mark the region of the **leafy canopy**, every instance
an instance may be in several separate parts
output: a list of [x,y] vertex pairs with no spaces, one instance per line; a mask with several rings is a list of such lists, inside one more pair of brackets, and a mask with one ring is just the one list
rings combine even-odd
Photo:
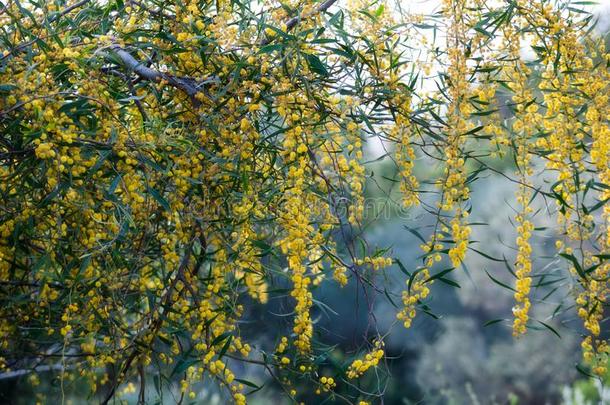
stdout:
[[[0,376],[11,378],[32,373],[57,373],[63,391],[64,380],[86,381],[87,391],[105,403],[139,385],[139,401],[146,402],[145,377],[151,373],[158,396],[178,382],[178,395],[196,397],[190,386],[204,377],[240,404],[260,386],[239,376],[239,362],[263,369],[296,401],[314,393],[352,403],[376,402],[383,394],[383,384],[367,376],[384,362],[383,330],[370,329],[368,348],[350,358],[323,344],[326,331],[317,329],[312,311],[328,309],[313,294],[322,283],[358,284],[370,305],[378,296],[397,306],[397,324],[409,327],[419,312],[432,313],[427,304],[432,282],[459,286],[450,276],[470,253],[505,263],[514,281],[492,279],[515,294],[513,330],[518,337],[530,326],[530,289],[549,284],[545,268],[533,269],[531,240],[541,214],[533,208],[542,201],[556,224],[557,258],[571,271],[571,293],[587,333],[583,341],[585,367],[604,375],[608,347],[600,332],[609,288],[610,206],[609,58],[581,2],[445,0],[436,12],[426,15],[389,1],[154,1],[6,1],[0,8]],[[479,176],[499,172],[516,184],[514,224],[518,235],[505,259],[491,257],[470,238],[471,189]],[[391,208],[399,213],[418,205],[434,219],[434,226],[423,230],[408,222],[408,230],[422,241],[421,263],[408,266],[366,243],[362,234],[373,221],[364,198],[381,187]],[[279,307],[289,306],[287,330],[248,327],[259,313],[277,317]],[[402,296],[389,292],[380,273],[406,275]],[[375,161],[368,161],[367,142],[381,145],[386,152]],[[394,168],[384,179],[372,170],[380,161]]]

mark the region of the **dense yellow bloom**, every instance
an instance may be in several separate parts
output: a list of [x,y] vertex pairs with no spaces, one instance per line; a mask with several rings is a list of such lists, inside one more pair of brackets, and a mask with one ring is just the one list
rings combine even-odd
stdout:
[[384,351],[381,347],[384,345],[380,342],[376,342],[375,347],[376,349],[371,352],[366,354],[363,359],[357,359],[352,362],[348,368],[347,373],[347,377],[350,379],[354,379],[359,377],[372,367],[376,367],[384,356]]
[[468,73],[467,56],[464,49],[469,21],[469,6],[467,0],[448,0],[443,3],[444,8],[451,16],[448,32],[448,64],[447,75],[450,79],[448,90],[450,101],[447,112],[447,145],[445,149],[445,158],[444,181],[439,184],[442,189],[442,196],[438,206],[444,211],[455,210],[455,215],[450,225],[451,234],[454,244],[448,252],[453,266],[458,267],[464,259],[467,251],[469,237],[471,230],[466,221],[468,213],[463,207],[464,202],[468,200],[470,192],[466,182],[467,175],[463,153],[467,133],[474,126],[468,119],[472,108],[464,101],[471,91],[467,78]]
[[[400,174],[402,180],[400,185],[400,189],[402,194],[402,202],[405,207],[410,207],[419,204],[418,194],[417,192],[420,186],[419,182],[413,172],[416,157],[414,149],[411,143],[411,129],[408,121],[400,114],[396,119],[396,123],[393,127],[390,135],[396,139],[396,158],[399,165]],[[411,111],[410,102],[410,97],[400,105],[403,109],[402,114],[408,115]]]
[[333,274],[333,278],[343,287],[348,284],[348,279],[346,273],[347,269],[343,266],[339,266],[337,267],[336,267],[334,272]]
[[503,41],[508,53],[514,62],[505,66],[502,72],[513,93],[512,100],[515,104],[515,113],[512,128],[514,136],[515,158],[519,183],[516,198],[519,208],[515,218],[517,229],[517,255],[515,263],[515,273],[516,277],[514,298],[516,303],[512,311],[515,318],[513,322],[513,335],[518,336],[525,333],[531,307],[530,294],[532,279],[530,275],[532,269],[530,240],[534,226],[529,219],[533,209],[529,206],[532,195],[532,184],[529,178],[532,174],[531,159],[532,138],[542,124],[542,118],[538,111],[538,105],[532,102],[534,96],[528,85],[528,75],[532,72],[519,57],[521,42],[519,30],[525,22],[522,18],[516,18],[514,25],[507,25],[504,30]]

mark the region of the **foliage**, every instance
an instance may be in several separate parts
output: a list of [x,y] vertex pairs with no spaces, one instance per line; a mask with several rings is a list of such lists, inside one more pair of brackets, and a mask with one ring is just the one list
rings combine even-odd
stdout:
[[[514,290],[513,331],[516,337],[533,327],[549,329],[550,338],[559,333],[547,321],[531,319],[531,289],[568,281],[587,335],[583,339],[584,365],[597,375],[605,374],[609,348],[601,329],[609,286],[610,205],[609,55],[592,31],[592,19],[577,2],[445,0],[439,12],[425,16],[385,1],[195,1],[8,1],[0,10],[0,202],[0,377],[10,378],[32,373],[57,373],[62,394],[68,381],[86,381],[89,395],[107,404],[121,391],[138,389],[139,401],[145,404],[149,372],[158,396],[177,382],[180,399],[197,397],[190,387],[203,378],[213,382],[237,404],[262,387],[235,372],[243,364],[263,369],[288,397],[298,401],[315,395],[350,403],[378,402],[384,393],[385,331],[369,325],[365,346],[352,353],[339,353],[324,343],[325,330],[316,329],[314,313],[333,311],[313,295],[324,283],[356,283],[371,307],[375,296],[383,296],[397,308],[396,324],[409,328],[419,313],[435,316],[428,305],[432,282],[459,287],[450,274],[459,270],[467,253],[504,263],[515,279],[511,286],[495,279],[500,287]],[[390,250],[368,245],[362,234],[373,220],[365,209],[366,188],[377,183],[364,146],[375,139],[388,151],[378,158],[394,164],[397,174],[383,179],[400,191],[400,210],[419,205],[435,219],[432,229],[421,230],[413,223],[405,230],[422,240],[421,266],[395,260]],[[510,259],[490,256],[471,237],[471,214],[471,185],[487,172],[498,172],[497,157],[514,162],[503,174],[517,184],[514,224],[518,233]],[[534,201],[548,202],[545,214],[556,218],[557,261],[570,269],[571,279],[551,280],[546,268],[533,268],[531,240],[540,211],[532,209]],[[276,329],[273,342],[262,341],[248,322],[256,311],[291,319],[290,330]],[[402,272],[409,278],[400,297],[383,286],[383,272]],[[417,176],[419,165],[439,168],[431,176]],[[569,301],[552,314],[573,310]],[[524,58],[522,48],[530,48],[534,57]]]
[[563,403],[566,405],[580,405],[606,403],[610,400],[610,395],[606,387],[610,379],[610,373],[607,371],[605,375],[598,379],[582,379],[577,381],[571,386],[565,386],[562,393],[563,395]]

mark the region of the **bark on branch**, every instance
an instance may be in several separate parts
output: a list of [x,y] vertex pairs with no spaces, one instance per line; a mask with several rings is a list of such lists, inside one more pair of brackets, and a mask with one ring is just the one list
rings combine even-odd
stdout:
[[205,86],[215,83],[219,83],[218,77],[211,77],[205,80],[199,81],[189,77],[181,77],[165,73],[151,68],[139,61],[126,50],[116,44],[109,48],[120,60],[125,67],[136,74],[141,79],[154,82],[160,82],[165,81],[171,86],[181,90],[187,94],[192,100],[194,104],[198,105],[199,101],[196,96],[200,92],[204,90]]

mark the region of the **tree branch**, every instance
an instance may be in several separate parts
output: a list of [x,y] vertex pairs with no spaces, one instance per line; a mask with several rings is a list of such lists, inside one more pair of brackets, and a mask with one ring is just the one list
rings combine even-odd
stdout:
[[[338,0],[326,0],[318,7],[314,13],[310,13],[309,15],[305,16],[298,15],[290,19],[286,22],[286,30],[287,32],[291,30],[303,19],[312,16],[310,15],[321,13],[326,11]],[[273,37],[266,36],[261,43],[261,45],[266,45],[270,43],[273,39]]]
[[202,81],[198,81],[189,77],[182,77],[164,73],[146,66],[146,65],[139,61],[126,50],[117,45],[113,45],[109,49],[118,57],[125,67],[134,72],[140,79],[158,83],[164,81],[171,86],[179,89],[186,93],[192,100],[194,104],[198,105],[199,101],[195,96],[203,90],[205,86],[214,83],[219,83],[219,78],[214,76]]
[[177,18],[173,15],[171,15],[163,13],[162,9],[157,9],[157,10],[149,8],[141,2],[136,0],[132,0],[128,2],[136,5],[145,11],[155,16],[160,17],[166,18],[167,19],[174,20]]
[[49,22],[53,22],[59,18],[67,14],[73,10],[82,6],[90,2],[90,0],[82,0],[72,5],[53,15],[49,18]]
[[11,379],[16,378],[27,375],[33,372],[39,372],[37,373],[44,372],[53,371],[64,370],[64,366],[61,364],[55,364],[53,365],[43,365],[36,367],[31,368],[33,369],[23,369],[15,370],[3,373],[0,373],[0,380]]
[[[158,317],[152,317],[149,327],[140,332],[138,336],[131,342],[137,344],[137,339],[141,336],[149,334],[155,337],[163,324],[164,320],[162,314],[166,311],[170,311],[171,307],[174,303],[172,300],[172,295],[176,288],[178,281],[182,280],[183,274],[189,265],[192,252],[193,240],[185,248],[185,253],[178,267],[176,275],[170,284],[164,295],[161,299],[161,305],[157,310]],[[132,363],[140,353],[139,347],[135,347],[125,361],[120,363],[119,372],[111,386],[109,391],[101,404],[106,405],[114,397],[117,388],[121,383],[120,379],[124,378],[129,370]],[[163,313],[159,311],[163,309]]]

